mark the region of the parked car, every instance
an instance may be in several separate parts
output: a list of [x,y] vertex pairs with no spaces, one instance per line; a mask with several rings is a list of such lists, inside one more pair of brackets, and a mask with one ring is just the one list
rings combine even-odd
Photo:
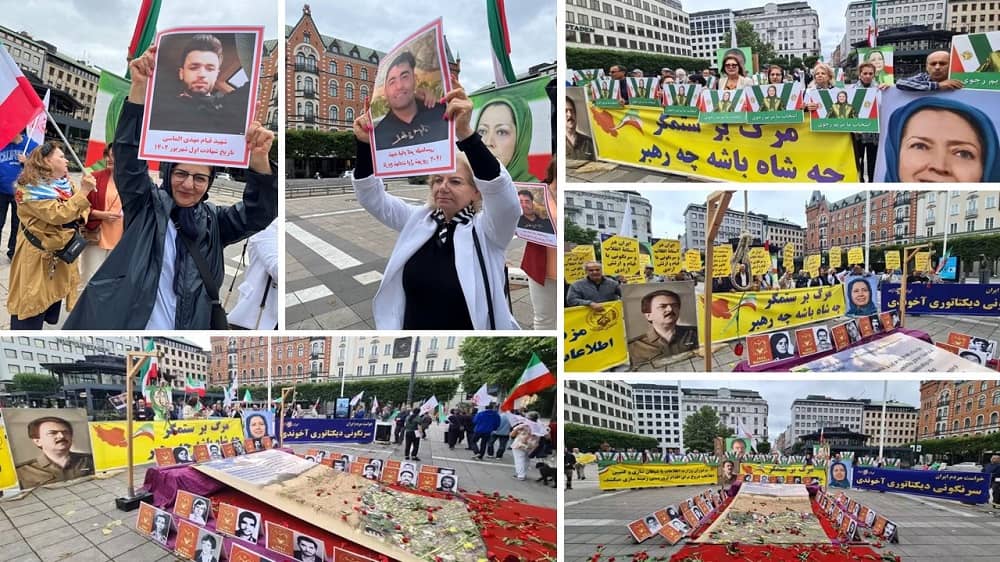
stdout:
[[216,179],[222,179],[232,181],[232,177],[229,173],[225,172],[220,172],[216,174]]
[[351,178],[353,173],[353,169],[348,169],[350,170],[345,170],[340,177],[343,178]]
[[950,465],[945,467],[940,470],[944,471],[973,472],[977,473],[982,472],[982,465],[978,464],[974,462],[963,462],[954,465]]

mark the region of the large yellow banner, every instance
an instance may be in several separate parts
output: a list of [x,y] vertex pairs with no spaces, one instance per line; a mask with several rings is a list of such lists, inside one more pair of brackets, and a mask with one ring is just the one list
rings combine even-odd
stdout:
[[829,264],[831,268],[839,269],[842,264],[842,251],[839,246],[835,246],[830,248],[829,253]]
[[[820,287],[744,293],[712,293],[713,302],[710,308],[712,315],[712,337],[714,342],[730,340],[752,335],[785,329],[791,327],[843,316],[846,310],[844,292],[841,286],[824,286]],[[704,343],[704,294],[698,295],[699,333],[700,342]]]
[[857,176],[850,133],[812,133],[808,122],[793,125],[699,124],[696,118],[664,116],[661,108],[630,107],[618,109],[588,106],[598,159],[685,175],[735,182],[857,182]]
[[628,358],[622,301],[604,303],[603,312],[596,312],[587,306],[565,308],[564,313],[564,369],[569,372],[600,372],[627,362]]
[[702,463],[688,463],[684,464],[613,464],[599,469],[599,486],[602,490],[692,485],[715,485],[718,481],[717,467]]
[[749,475],[754,482],[782,483],[791,484],[795,483],[810,484],[815,477],[821,486],[826,486],[826,470],[822,467],[799,465],[785,465],[740,463],[739,474],[744,478]]
[[5,430],[4,424],[2,419],[0,419],[0,491],[8,488],[12,488],[18,486],[18,481],[14,465],[10,443]]
[[[237,438],[244,439],[242,420],[238,418],[215,418],[203,420],[180,420],[172,422],[133,422],[133,462],[138,465],[154,461],[154,450],[161,447],[171,448],[183,445],[193,448],[197,444],[227,441]],[[110,422],[90,422],[89,427],[96,472],[127,467],[126,421],[112,421]]]

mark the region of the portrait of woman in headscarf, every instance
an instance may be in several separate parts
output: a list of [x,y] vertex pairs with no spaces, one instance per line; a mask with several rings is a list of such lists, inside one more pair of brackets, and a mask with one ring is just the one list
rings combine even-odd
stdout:
[[531,111],[527,103],[519,98],[495,97],[485,104],[478,114],[476,121],[475,130],[482,138],[484,143],[508,171],[514,182],[537,182],[540,180],[528,171],[528,155],[530,151],[533,127]]

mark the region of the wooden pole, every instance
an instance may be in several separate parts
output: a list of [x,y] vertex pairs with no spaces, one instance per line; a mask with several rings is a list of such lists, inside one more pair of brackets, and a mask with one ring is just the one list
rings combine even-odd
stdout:
[[721,191],[711,193],[706,200],[706,210],[707,220],[705,262],[705,282],[704,293],[705,303],[704,308],[705,312],[703,320],[704,328],[705,372],[713,371],[712,359],[713,355],[712,344],[712,292],[713,272],[712,266],[714,241],[732,197],[735,191]]
[[126,423],[127,455],[128,481],[128,487],[127,491],[129,499],[135,497],[134,480],[133,441],[134,443],[133,430],[133,378],[147,360],[153,357],[158,357],[159,354],[155,352],[129,352],[126,357],[126,390],[127,400]]

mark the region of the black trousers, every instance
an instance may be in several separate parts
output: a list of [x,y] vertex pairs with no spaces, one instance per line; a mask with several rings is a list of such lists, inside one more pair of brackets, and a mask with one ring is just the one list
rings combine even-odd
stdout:
[[420,443],[420,439],[414,431],[405,431],[404,457],[417,457]]
[[404,425],[402,424],[396,424],[394,430],[395,428],[394,435],[394,441],[397,445],[403,442],[403,433]]
[[473,448],[474,454],[481,458],[485,455],[487,446],[490,440],[491,432],[475,433]]
[[[859,134],[853,137],[853,143],[856,165],[860,182],[866,182],[870,183],[874,182],[874,173],[876,161],[877,149],[877,144],[868,144],[862,143]],[[867,180],[865,180],[864,171],[867,171]]]
[[11,217],[7,254],[9,258],[12,257],[15,250],[17,237],[19,229],[19,218],[17,212],[17,205],[13,195],[0,193],[0,232],[2,230],[7,218],[9,208]]
[[60,314],[62,301],[57,301],[50,306],[46,311],[38,315],[20,320],[17,316],[12,315],[10,329],[13,330],[41,330],[44,322],[53,325],[58,322]]

